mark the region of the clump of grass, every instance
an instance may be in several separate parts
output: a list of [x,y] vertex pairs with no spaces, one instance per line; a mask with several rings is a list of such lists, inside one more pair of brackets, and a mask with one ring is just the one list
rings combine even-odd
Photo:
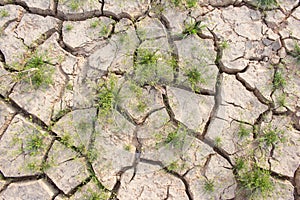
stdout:
[[34,54],[26,63],[24,69],[19,75],[19,79],[23,79],[27,82],[28,82],[37,89],[38,88],[42,86],[47,86],[53,83],[52,76],[54,72],[54,68],[52,68],[46,63],[50,62],[42,55]]
[[186,0],[186,4],[188,8],[192,8],[197,6],[198,0]]
[[188,70],[186,74],[187,77],[192,89],[195,91],[196,91],[196,86],[200,83],[204,84],[206,82],[204,78],[203,78],[201,73],[196,69],[198,68],[193,68],[189,70]]
[[300,63],[300,47],[297,42],[296,44],[295,42],[294,47],[294,51],[291,53],[294,58],[296,58],[297,63]]
[[214,144],[216,147],[220,147],[222,143],[222,138],[218,136],[218,138],[217,136],[214,140]]
[[280,95],[279,95],[277,99],[279,106],[283,107],[286,106],[286,94],[284,93]]
[[158,59],[158,55],[157,57],[156,52],[151,51],[148,49],[139,49],[138,52],[137,63],[141,65],[151,65],[156,64],[156,63]]
[[258,6],[261,7],[265,8],[269,8],[273,6],[277,6],[278,4],[276,0],[257,0]]
[[65,27],[66,31],[71,31],[73,29],[73,25],[69,24],[68,23]]
[[273,129],[270,127],[267,128],[267,129],[263,131],[263,133],[258,139],[259,142],[261,146],[266,146],[268,147],[272,145],[276,145],[279,142],[284,142],[284,136],[283,138],[284,132],[284,131],[276,129],[278,128]]
[[97,28],[95,27],[99,26],[100,23],[99,20],[94,20],[94,21],[90,23],[90,27],[93,28]]
[[220,43],[220,48],[224,50],[225,49],[229,48],[229,44],[227,40],[225,40]]
[[44,143],[43,142],[43,138],[45,138],[41,135],[39,134],[35,134],[33,135],[32,135],[27,138],[26,149],[27,150],[28,150],[30,155],[36,155],[39,151],[40,150],[43,148]]
[[91,189],[88,189],[87,194],[86,193],[83,197],[83,200],[104,200],[109,199],[110,194],[107,192],[106,192],[102,189],[101,188],[99,192],[98,190],[98,192]]
[[183,30],[183,34],[187,35],[191,35],[201,33],[202,31],[206,26],[207,25],[201,25],[201,23],[202,22],[198,21],[193,23],[188,23],[185,25],[185,29]]
[[167,167],[167,170],[170,171],[175,171],[179,169],[180,167],[178,163],[179,162],[173,161],[175,162],[171,162]]
[[270,192],[273,190],[273,184],[271,180],[270,172],[267,170],[262,169],[255,165],[252,169],[246,172],[240,173],[238,176],[238,181],[241,183],[242,187],[249,191],[252,196],[265,196]]
[[173,147],[177,148],[182,147],[186,135],[186,131],[179,127],[174,130],[168,133],[167,137],[163,139],[163,141],[162,143],[166,145],[171,145]]
[[240,124],[238,133],[238,137],[240,138],[244,138],[249,136],[252,131],[252,130],[247,128],[242,124]]
[[82,5],[81,4],[80,0],[71,0],[68,6],[69,6],[72,11],[76,11],[80,9],[78,8]]
[[204,191],[207,192],[211,193],[214,192],[215,189],[214,182],[213,180],[206,180],[204,186]]
[[238,158],[236,161],[234,168],[235,170],[240,171],[241,171],[246,168],[246,164],[244,159],[242,158]]
[[117,101],[117,90],[116,86],[117,80],[115,76],[110,76],[109,79],[99,84],[98,99],[98,106],[100,114],[105,116],[109,114],[111,114],[110,113],[114,107]]
[[5,9],[1,10],[0,11],[0,17],[3,18],[8,17],[10,15],[7,10],[3,10]]
[[274,75],[273,82],[273,87],[274,91],[276,89],[284,88],[286,85],[286,81],[283,74],[281,74],[283,73],[277,70]]

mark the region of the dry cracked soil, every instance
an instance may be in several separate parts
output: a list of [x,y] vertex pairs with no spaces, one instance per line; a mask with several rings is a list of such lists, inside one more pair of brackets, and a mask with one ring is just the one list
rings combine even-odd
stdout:
[[0,0],[0,200],[136,200],[206,200],[210,199],[235,200],[253,199],[286,200],[300,200],[300,1],[293,0],[101,0]]

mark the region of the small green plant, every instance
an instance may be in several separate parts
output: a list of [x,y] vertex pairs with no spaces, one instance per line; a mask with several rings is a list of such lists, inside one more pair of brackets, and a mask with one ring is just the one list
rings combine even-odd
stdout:
[[100,23],[99,20],[95,20],[91,22],[90,25],[91,28],[97,28],[95,27],[99,26]]
[[93,162],[98,158],[98,151],[94,148],[92,148],[88,150],[87,153],[87,157],[88,161],[92,163]]
[[63,134],[65,135],[61,136],[60,141],[61,143],[68,147],[71,147],[73,142],[72,139],[72,138],[70,134]]
[[236,161],[234,168],[238,171],[240,171],[246,168],[246,164],[244,159],[242,158],[238,158]]
[[182,147],[183,144],[185,139],[186,134],[186,130],[183,130],[183,129],[179,127],[174,130],[168,133],[167,137],[165,139],[164,138],[162,143],[165,145],[171,145],[173,147],[177,148]]
[[281,93],[283,94],[279,95],[277,99],[279,106],[283,107],[286,106],[286,94],[285,93]]
[[195,91],[196,91],[196,87],[199,83],[204,84],[206,82],[204,78],[203,78],[201,73],[196,69],[198,68],[193,68],[189,70],[188,70],[186,74],[186,75],[188,78],[189,83],[191,84],[191,88]]
[[270,127],[268,127],[265,131],[264,129],[262,136],[260,136],[258,140],[261,146],[265,146],[269,147],[269,146],[277,144],[279,142],[284,142],[284,136],[283,138],[284,132],[284,131],[276,129],[278,128],[273,129]]
[[266,8],[270,8],[272,6],[277,6],[278,4],[276,0],[257,0],[258,6],[261,7]]
[[68,4],[68,5],[72,11],[77,11],[82,4],[83,3],[79,0],[71,0]]
[[238,137],[240,138],[244,138],[249,136],[252,131],[252,130],[247,128],[242,124],[240,124],[238,133]]
[[225,49],[229,48],[229,44],[227,40],[225,40],[220,43],[220,48],[224,50]]
[[222,143],[222,138],[218,136],[219,137],[216,137],[214,141],[214,145],[217,147],[220,147]]
[[256,164],[251,170],[243,173],[240,173],[238,177],[238,181],[241,183],[242,187],[249,191],[250,192],[251,196],[266,196],[267,194],[273,190],[273,184],[271,180],[270,172],[268,170],[260,169]]
[[65,27],[66,31],[71,31],[73,29],[73,25],[71,24],[67,24]]
[[186,4],[188,8],[192,8],[197,6],[198,0],[186,0]]
[[115,76],[110,76],[109,79],[99,84],[98,99],[98,104],[99,112],[100,114],[105,116],[109,114],[112,110],[117,102],[118,95],[117,94],[116,82],[117,80]]
[[33,135],[30,135],[27,139],[26,150],[30,152],[28,153],[33,156],[34,155],[36,155],[39,151],[40,150],[43,148],[43,136],[37,133]]
[[175,161],[171,162],[167,167],[167,170],[170,171],[174,171],[178,170],[180,166],[179,165],[177,161]]
[[0,17],[3,18],[10,16],[9,15],[8,11],[3,9],[3,10],[0,11]]
[[90,189],[86,192],[89,193],[84,195],[83,200],[105,200],[109,199],[109,195],[110,197],[109,193],[104,191],[105,190],[100,189],[100,190],[101,191],[97,192],[91,189]]
[[128,144],[124,146],[124,150],[129,151],[131,151],[132,147],[130,144]]
[[299,47],[298,43],[295,42],[294,47],[294,51],[290,54],[295,58],[296,58],[297,63],[300,63],[300,45]]
[[109,25],[103,23],[102,26],[101,30],[100,31],[100,36],[107,36],[109,32]]
[[214,192],[215,189],[214,182],[213,180],[206,180],[204,186],[204,191],[206,192],[210,192],[210,193]]
[[156,64],[156,63],[158,59],[158,55],[157,57],[156,52],[151,51],[148,49],[139,49],[138,52],[137,60],[137,64],[144,65],[151,65]]
[[277,70],[274,75],[273,82],[273,89],[277,89],[284,88],[286,85],[286,81],[282,73],[283,72],[281,72]]
[[19,72],[18,79],[23,80],[30,83],[31,85],[35,87],[35,89],[39,88],[41,86],[47,86],[53,83],[52,76],[54,72],[54,68],[53,68],[46,63],[50,62],[46,59],[45,59],[43,55],[34,54],[26,63],[23,71]]
[[202,22],[198,21],[193,23],[188,23],[185,25],[185,29],[183,30],[183,34],[186,35],[191,35],[201,33],[202,31],[206,26],[207,25],[201,25],[201,23]]

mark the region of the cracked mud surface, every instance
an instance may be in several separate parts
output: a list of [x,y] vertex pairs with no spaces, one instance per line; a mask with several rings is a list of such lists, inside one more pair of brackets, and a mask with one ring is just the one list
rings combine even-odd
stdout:
[[0,0],[0,200],[22,199],[26,200],[107,199],[113,200],[150,199],[196,200],[201,199],[269,199],[300,200],[300,16],[300,4],[298,0],[280,0],[269,6],[258,4],[256,0],[155,1],[85,0]]

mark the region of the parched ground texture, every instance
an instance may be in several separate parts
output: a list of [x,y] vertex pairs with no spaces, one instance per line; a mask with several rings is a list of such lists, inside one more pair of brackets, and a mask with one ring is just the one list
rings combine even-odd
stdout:
[[150,1],[124,0],[0,0],[0,200],[83,200],[112,199],[127,200],[170,200],[243,199],[300,200],[300,2],[296,0],[154,0]]

